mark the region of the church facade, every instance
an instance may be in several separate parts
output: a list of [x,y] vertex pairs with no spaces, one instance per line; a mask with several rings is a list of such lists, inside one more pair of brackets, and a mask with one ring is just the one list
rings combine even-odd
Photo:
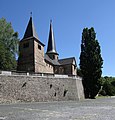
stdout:
[[71,75],[77,75],[77,66],[76,62],[75,57],[67,58],[63,59],[59,59],[59,55],[57,51],[56,52],[56,47],[53,30],[52,23],[50,20],[50,28],[49,33],[48,44],[46,54],[44,51],[44,46],[45,46],[40,40],[36,32],[35,27],[31,16],[28,24],[23,38],[20,42],[19,45],[19,54],[17,70],[20,71],[32,72],[37,73],[49,73],[54,74]]

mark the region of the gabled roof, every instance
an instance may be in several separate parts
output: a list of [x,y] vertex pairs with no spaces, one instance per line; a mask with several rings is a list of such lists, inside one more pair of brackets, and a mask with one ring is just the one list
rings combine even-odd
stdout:
[[58,54],[56,50],[56,48],[54,36],[52,24],[52,21],[50,21],[50,29],[49,34],[48,43],[47,52],[45,53],[51,53]]
[[44,57],[45,60],[53,65],[59,65],[61,64],[57,61],[59,60],[52,60],[46,53]]
[[75,57],[70,57],[72,58],[67,58],[58,60],[61,65],[73,64],[74,60],[75,62],[75,66],[77,66],[76,62]]
[[37,39],[38,41],[39,39],[35,29],[34,24],[32,20],[32,17],[30,17],[30,19],[25,32],[23,39],[30,38],[28,37],[33,37]]

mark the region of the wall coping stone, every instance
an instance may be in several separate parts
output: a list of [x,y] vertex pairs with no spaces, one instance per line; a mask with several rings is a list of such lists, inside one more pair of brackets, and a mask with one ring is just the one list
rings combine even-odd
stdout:
[[15,76],[13,77],[18,76],[22,76],[26,77],[24,76],[31,77],[37,77],[41,78],[39,77],[46,78],[59,78],[57,79],[61,78],[68,79],[66,78],[71,78],[76,80],[77,79],[81,80],[83,79],[79,76],[75,76],[63,75],[56,74],[44,73],[32,73],[32,74],[28,72],[22,72],[8,71],[0,71],[0,77],[1,75],[10,76]]

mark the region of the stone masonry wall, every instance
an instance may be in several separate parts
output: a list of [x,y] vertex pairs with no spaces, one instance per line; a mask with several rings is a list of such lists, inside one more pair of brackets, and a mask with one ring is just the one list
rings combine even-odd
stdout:
[[33,54],[34,56],[33,50],[34,52],[33,48],[34,50],[33,45],[33,40],[31,39],[25,39],[27,40],[22,40],[19,45],[20,47],[19,46],[19,51],[18,66],[18,71],[34,71],[34,57]]
[[[41,45],[36,41],[34,41],[34,56],[35,62],[34,60],[35,66],[35,72],[46,73],[53,73],[53,67],[51,64],[49,67],[49,63],[47,66],[47,64],[44,60],[44,47]],[[40,46],[41,49],[40,50],[38,46]]]
[[84,97],[82,82],[80,79],[76,78],[68,78],[44,77],[20,76],[4,75],[0,75],[0,103],[5,103],[26,102],[31,102],[48,101],[59,101],[72,100],[76,100],[83,99]]

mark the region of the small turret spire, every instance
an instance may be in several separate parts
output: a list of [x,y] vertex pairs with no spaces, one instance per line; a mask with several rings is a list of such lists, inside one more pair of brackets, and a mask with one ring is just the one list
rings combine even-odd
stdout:
[[50,20],[50,28],[48,42],[47,53],[50,54],[50,53],[53,54],[51,53],[56,54],[58,55],[57,50],[56,52],[56,48],[54,36],[52,24],[52,20]]

